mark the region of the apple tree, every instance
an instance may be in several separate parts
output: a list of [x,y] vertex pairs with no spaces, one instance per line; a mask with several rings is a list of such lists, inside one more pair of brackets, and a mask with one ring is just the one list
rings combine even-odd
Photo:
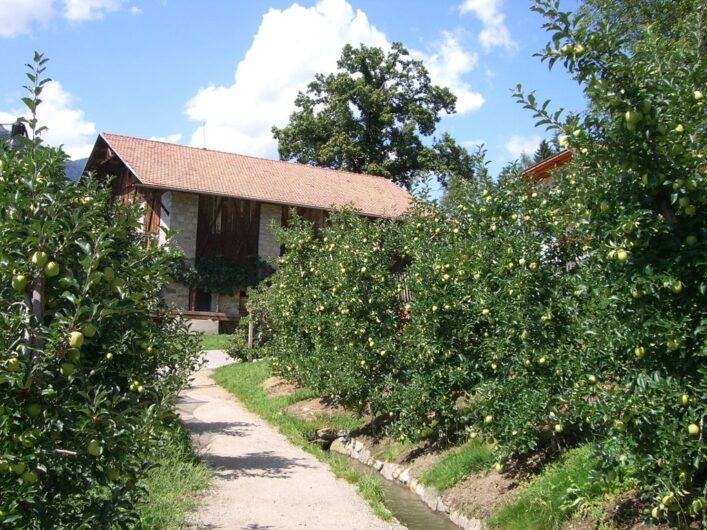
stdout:
[[64,178],[65,153],[43,144],[36,114],[46,80],[43,76],[47,59],[36,53],[33,65],[28,65],[28,96],[23,99],[31,114],[26,123],[32,136],[0,143],[0,526],[16,528],[126,528],[136,526],[136,505],[143,494],[140,483],[153,458],[161,434],[172,417],[175,395],[185,383],[197,357],[197,345],[183,324],[164,311],[158,295],[165,282],[169,252],[143,242],[139,223],[141,208],[136,203],[125,206],[112,203],[109,186],[86,176],[76,183]]

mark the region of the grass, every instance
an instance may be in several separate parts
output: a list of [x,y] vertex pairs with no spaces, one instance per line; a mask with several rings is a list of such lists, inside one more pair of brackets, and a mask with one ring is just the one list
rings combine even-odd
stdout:
[[142,484],[147,490],[146,500],[140,507],[140,527],[145,529],[164,530],[180,529],[185,527],[187,514],[195,509],[198,494],[207,488],[211,472],[193,453],[188,434],[179,422],[175,421],[170,430],[165,432],[164,447],[159,451],[158,466],[150,470]]
[[498,508],[489,518],[489,527],[507,530],[553,530],[560,527],[562,522],[570,518],[580,507],[590,505],[601,499],[606,493],[625,486],[619,483],[608,483],[591,479],[591,475],[596,463],[590,446],[581,446],[567,452],[560,461],[547,467],[529,483],[514,501]]
[[417,445],[413,442],[408,440],[402,442],[398,441],[388,440],[389,443],[381,447],[373,447],[372,456],[376,459],[389,462],[394,462],[405,452]]
[[491,448],[477,440],[470,440],[460,447],[449,452],[435,465],[427,469],[420,475],[419,480],[422,484],[434,487],[438,492],[442,492],[455,484],[467,476],[489,467],[493,460]]
[[212,335],[201,335],[201,346],[202,350],[222,350],[226,348],[232,338],[232,334],[216,334]]
[[289,414],[284,410],[293,403],[316,396],[310,390],[302,389],[288,396],[269,397],[260,385],[271,375],[269,363],[265,362],[231,364],[217,369],[212,376],[217,383],[236,396],[247,408],[273,425],[294,444],[301,447],[331,467],[336,476],[356,485],[359,493],[370,505],[378,517],[386,521],[392,519],[392,513],[385,507],[381,480],[373,472],[365,473],[349,467],[346,462],[309,442],[312,433],[319,428],[328,427],[351,430],[362,425],[364,420],[352,414],[321,414],[311,421]]

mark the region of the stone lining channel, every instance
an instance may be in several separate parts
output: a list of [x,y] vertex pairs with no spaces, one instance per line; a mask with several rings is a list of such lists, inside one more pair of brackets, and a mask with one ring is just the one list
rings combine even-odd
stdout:
[[[365,448],[364,444],[354,438],[339,437],[333,441],[330,447],[330,451],[348,457],[352,460],[351,464],[368,466],[376,470],[387,480],[384,484],[386,497],[391,503],[389,507],[397,519],[411,530],[454,530],[460,528],[467,530],[484,530],[484,525],[481,520],[469,518],[462,513],[446,506],[441,497],[433,488],[426,487],[419,483],[411,476],[409,468],[397,464],[373,459],[369,450]],[[406,497],[399,489],[408,489],[409,493]],[[430,518],[425,517],[421,507]]]

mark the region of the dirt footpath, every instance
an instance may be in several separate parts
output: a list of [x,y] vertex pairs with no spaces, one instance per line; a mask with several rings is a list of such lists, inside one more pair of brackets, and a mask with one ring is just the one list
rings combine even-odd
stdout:
[[266,530],[303,528],[327,530],[339,529],[348,530],[402,529],[401,526],[382,522],[374,515],[366,502],[358,496],[353,486],[335,477],[328,467],[309,454],[289,443],[285,437],[252,413],[211,380],[209,369],[196,372],[192,386],[183,392],[178,404],[180,416],[191,433],[199,454],[216,471],[210,488],[200,503],[200,508],[191,520],[195,529]]

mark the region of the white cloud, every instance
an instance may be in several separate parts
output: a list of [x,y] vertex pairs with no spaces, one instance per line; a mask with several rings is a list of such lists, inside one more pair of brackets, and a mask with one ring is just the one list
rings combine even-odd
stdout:
[[524,137],[525,136],[513,135],[505,144],[505,148],[513,157],[518,158],[523,153],[531,155],[536,151],[542,139],[540,136],[535,135]]
[[[42,102],[38,109],[37,115],[40,126],[45,126],[49,129],[42,135],[48,145],[57,146],[63,145],[64,151],[74,160],[87,157],[90,153],[97,134],[97,130],[94,123],[86,120],[83,111],[74,107],[74,98],[63,88],[59,82],[51,81],[46,84],[41,97]],[[12,123],[20,116],[28,116],[27,109],[4,112],[0,111],[0,123]]]
[[[389,49],[390,45],[384,34],[371,24],[363,11],[353,9],[347,0],[321,0],[310,9],[294,4],[285,9],[270,9],[264,16],[250,48],[237,67],[233,84],[222,86],[211,85],[201,89],[186,105],[186,115],[195,122],[206,123],[206,130],[200,125],[191,136],[190,145],[269,157],[276,156],[277,143],[272,137],[271,129],[273,125],[281,127],[287,124],[290,114],[295,110],[294,101],[298,91],[304,91],[316,73],[326,73],[334,71],[343,46],[348,43],[357,46],[361,44]],[[482,96],[473,92],[461,77],[475,67],[477,58],[475,54],[464,51],[453,35],[445,33],[437,51],[433,53],[411,52],[415,57],[425,60],[434,83],[449,86],[458,97],[457,109],[461,114],[477,108],[483,104]]]
[[470,139],[472,140],[468,140],[462,141],[462,146],[468,149],[470,149],[474,150],[479,147],[483,145],[485,145],[485,141],[482,139]]
[[[58,13],[54,4],[62,3],[61,15],[66,19],[72,21],[82,21],[102,18],[108,13],[119,10],[125,0],[0,0],[0,37],[13,37],[17,35],[30,32],[34,24],[46,25]],[[130,11],[134,14],[138,14],[142,11],[134,6]]]
[[130,9],[130,13],[134,15],[139,15],[143,13],[142,9],[136,6],[132,6]]
[[107,13],[119,10],[123,0],[64,0],[64,15],[66,19],[73,21],[79,21],[103,18]]
[[165,136],[153,136],[148,139],[158,141],[169,143],[179,143],[182,138],[182,133],[175,133]]
[[477,17],[482,24],[482,30],[479,35],[479,40],[486,51],[496,47],[502,47],[509,51],[517,49],[517,44],[513,39],[508,28],[505,23],[505,15],[501,12],[501,8],[503,0],[466,0],[459,6],[460,14],[472,13]]
[[[264,16],[250,48],[236,70],[234,83],[229,86],[210,86],[201,89],[186,105],[186,113],[193,121],[206,122],[206,147],[262,156],[272,156],[276,150],[276,142],[272,137],[271,126],[284,126],[294,108],[294,101],[298,91],[305,90],[315,73],[334,71],[342,46],[346,43],[387,46],[386,36],[370,24],[364,12],[352,8],[345,0],[322,0],[309,9],[295,4],[283,10],[270,9]],[[192,135],[191,144],[201,147],[203,143],[203,130],[200,126]]]
[[472,91],[468,83],[463,80],[463,76],[474,69],[478,60],[478,54],[464,50],[455,36],[448,32],[443,32],[443,40],[440,44],[438,52],[431,54],[426,54],[418,52],[410,52],[424,61],[433,83],[448,87],[457,97],[456,109],[458,114],[463,114],[480,108],[485,103],[482,95]]
[[54,0],[2,0],[0,3],[0,37],[12,37],[16,35],[29,32],[32,24],[36,22],[42,24],[46,24],[54,14],[53,9]]

